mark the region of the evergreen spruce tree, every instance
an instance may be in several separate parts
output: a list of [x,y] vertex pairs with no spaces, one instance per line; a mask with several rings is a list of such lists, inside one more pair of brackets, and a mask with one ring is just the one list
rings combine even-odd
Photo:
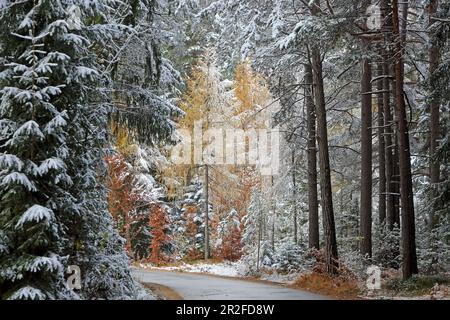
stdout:
[[[167,210],[170,222],[170,236],[171,234],[170,248],[176,259],[181,259],[185,258],[192,259],[198,259],[203,256],[204,238],[204,230],[205,200],[203,194],[203,185],[198,176],[194,172],[194,178],[189,178],[189,182],[181,182],[188,185],[178,186],[177,193],[169,191],[168,198],[173,202],[169,205],[170,209]],[[168,183],[172,186],[172,181]]]
[[[127,258],[123,251],[123,241],[114,229],[107,207],[106,191],[98,179],[104,172],[103,155],[107,140],[108,99],[103,88],[109,83],[101,74],[96,45],[113,38],[111,25],[107,27],[106,15],[113,4],[108,1],[87,2],[72,0],[31,0],[16,2],[8,1],[0,14],[0,86],[0,237],[0,297],[10,299],[118,298],[132,297],[136,288],[130,276]],[[77,265],[81,268],[82,289],[74,292],[67,288],[64,277],[67,265]]]
[[0,17],[1,41],[1,84],[0,99],[1,154],[0,163],[1,203],[0,228],[2,235],[0,257],[0,293],[2,298],[21,299],[61,298],[69,294],[64,285],[64,247],[68,242],[64,221],[66,216],[72,213],[75,203],[70,191],[73,182],[70,176],[68,138],[70,127],[69,109],[76,106],[76,101],[69,102],[71,95],[78,85],[70,85],[70,77],[77,78],[78,66],[71,58],[77,50],[84,49],[87,41],[78,34],[70,32],[66,21],[69,17],[68,9],[49,1],[27,1],[19,3],[10,3],[2,12]]

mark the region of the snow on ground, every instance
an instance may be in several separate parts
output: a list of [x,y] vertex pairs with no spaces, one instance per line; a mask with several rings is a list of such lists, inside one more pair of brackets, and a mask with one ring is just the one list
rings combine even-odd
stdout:
[[189,264],[183,263],[179,265],[173,266],[155,266],[151,264],[140,264],[141,268],[170,271],[186,272],[195,273],[201,273],[217,275],[223,276],[236,277],[243,276],[244,274],[242,266],[239,262],[224,262],[222,263],[205,263]]
[[298,273],[280,274],[276,272],[269,274],[264,274],[263,272],[259,278],[262,280],[268,281],[285,284],[292,284],[296,282],[300,275],[300,273]]
[[[140,268],[159,270],[181,272],[210,274],[214,275],[232,277],[247,277],[247,268],[242,262],[239,261],[235,262],[207,263],[188,264],[184,262],[178,265],[170,266],[157,266],[150,264],[140,264]],[[261,273],[259,279],[267,281],[288,284],[294,283],[298,278],[300,273],[280,274],[275,271],[269,273]]]
[[387,295],[384,291],[378,294],[375,292],[371,292],[364,296],[365,299],[369,299],[373,300],[377,299],[386,300],[450,300],[450,286],[444,285],[435,284],[428,294],[418,295],[413,296],[395,295]]

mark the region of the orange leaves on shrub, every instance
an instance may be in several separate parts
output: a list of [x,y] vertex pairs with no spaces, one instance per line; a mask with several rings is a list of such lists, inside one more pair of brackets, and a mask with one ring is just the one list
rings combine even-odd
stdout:
[[[314,257],[316,261],[312,269],[313,273],[322,274],[328,274],[326,267],[326,259],[325,254],[323,250],[314,250],[316,249],[312,250],[310,254]],[[352,280],[356,279],[356,277],[352,271],[341,262],[337,260],[338,269],[338,273],[337,277],[348,280]]]
[[359,293],[358,283],[354,278],[353,280],[340,277],[333,277],[329,275],[320,273],[312,272],[313,273],[301,275],[295,283],[294,286],[300,288],[305,289],[310,291],[332,296],[342,299],[349,299],[356,298]]
[[323,250],[312,250],[311,254],[316,260],[311,273],[302,275],[298,278],[294,285],[296,287],[332,296],[343,299],[351,299],[357,297],[360,291],[358,286],[358,282],[356,277],[346,266],[339,262],[339,272],[337,276],[330,276],[326,270],[325,255]]
[[108,200],[109,211],[114,219],[120,234],[126,239],[126,249],[129,254],[132,254],[131,249],[130,228],[132,221],[131,212],[133,209],[137,198],[132,191],[132,176],[128,170],[128,167],[124,157],[120,154],[116,154],[111,156],[107,156],[105,160],[108,168],[109,178],[107,185],[109,189]]
[[199,230],[199,225],[195,221],[196,214],[198,209],[196,205],[191,205],[186,207],[185,215],[186,219],[186,234],[191,241],[192,242],[185,257],[189,260],[197,260],[203,258],[203,253],[197,248],[196,243],[196,236]]
[[150,256],[148,260],[152,263],[158,265],[162,263],[167,261],[167,257],[163,251],[163,247],[167,244],[169,240],[169,236],[167,235],[167,231],[169,223],[165,210],[159,205],[153,205],[150,209],[149,225],[151,228],[151,244],[150,246],[151,252]]
[[218,255],[223,259],[231,261],[236,261],[240,259],[242,255],[242,246],[241,242],[242,236],[242,232],[240,227],[233,226],[229,232],[224,238],[221,246],[218,251]]

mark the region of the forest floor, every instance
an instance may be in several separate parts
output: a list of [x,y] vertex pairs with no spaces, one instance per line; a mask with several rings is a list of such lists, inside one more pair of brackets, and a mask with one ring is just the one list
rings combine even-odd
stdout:
[[433,300],[450,299],[450,275],[430,276],[418,276],[405,282],[401,280],[399,272],[392,270],[383,274],[381,282],[381,289],[372,291],[366,289],[365,281],[345,278],[332,278],[322,274],[293,272],[289,273],[280,273],[273,270],[266,270],[254,276],[248,276],[245,267],[240,261],[234,262],[206,261],[202,260],[188,263],[182,262],[174,263],[158,266],[146,263],[136,263],[135,267],[145,270],[164,271],[210,275],[218,277],[231,278],[273,284],[280,284],[286,287],[334,298],[347,300],[358,299],[414,300]]

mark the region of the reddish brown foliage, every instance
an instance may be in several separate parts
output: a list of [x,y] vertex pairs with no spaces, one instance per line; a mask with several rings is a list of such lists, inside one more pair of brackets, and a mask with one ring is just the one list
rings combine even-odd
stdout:
[[196,245],[196,236],[199,230],[198,231],[199,225],[195,222],[195,218],[198,209],[196,205],[191,205],[186,208],[185,214],[186,216],[186,234],[192,242],[190,247],[185,257],[189,260],[197,260],[203,258],[203,253],[199,251]]
[[[323,250],[313,250],[312,249],[311,254],[316,260],[316,261],[312,269],[313,273],[320,274],[327,274],[326,263],[326,259],[325,254]],[[342,263],[339,261],[337,261],[338,269],[338,273],[336,277],[339,278],[352,280],[355,279],[355,275],[351,272],[351,270]]]
[[116,154],[111,156],[106,157],[105,160],[108,168],[109,178],[107,185],[109,189],[108,200],[109,211],[114,219],[120,234],[126,239],[126,250],[130,256],[132,255],[130,231],[130,227],[132,222],[131,212],[135,205],[137,198],[132,192],[132,182],[133,178],[128,169],[124,156],[120,154]]
[[349,299],[356,298],[359,293],[358,281],[355,275],[344,265],[338,262],[339,268],[338,276],[331,276],[327,273],[325,257],[323,250],[312,250],[311,254],[316,260],[312,273],[301,275],[293,286],[324,294],[337,297],[341,299]]
[[149,258],[149,262],[159,265],[160,264],[167,261],[167,257],[163,252],[163,246],[166,245],[169,240],[169,238],[166,232],[168,227],[169,222],[165,210],[161,206],[157,205],[153,205],[150,209],[149,227],[150,225],[151,229],[150,233],[152,237],[150,246],[151,254]]
[[313,272],[313,273],[300,276],[294,285],[296,287],[336,297],[342,299],[351,299],[356,298],[359,293],[358,282],[354,279],[346,279],[342,277],[334,277],[324,273],[325,274],[317,273]]
[[220,230],[219,225],[231,210],[235,210],[238,214],[238,219],[241,223],[243,218],[247,213],[247,209],[249,205],[252,192],[255,186],[259,183],[259,179],[255,173],[255,168],[250,165],[245,167],[235,168],[231,167],[227,168],[228,172],[234,175],[237,180],[228,179],[224,173],[219,173],[217,169],[212,171],[213,181],[221,181],[221,185],[216,185],[212,184],[212,199],[217,213],[211,222],[212,237],[221,240],[221,244],[213,250],[215,258],[234,261],[238,260],[242,255],[242,222],[239,227],[232,225],[228,230],[224,230],[225,234],[219,234],[215,231]]
[[233,226],[229,232],[224,238],[222,244],[218,250],[217,254],[220,258],[231,261],[236,261],[240,259],[242,255],[242,246],[241,242],[242,236],[241,228]]

